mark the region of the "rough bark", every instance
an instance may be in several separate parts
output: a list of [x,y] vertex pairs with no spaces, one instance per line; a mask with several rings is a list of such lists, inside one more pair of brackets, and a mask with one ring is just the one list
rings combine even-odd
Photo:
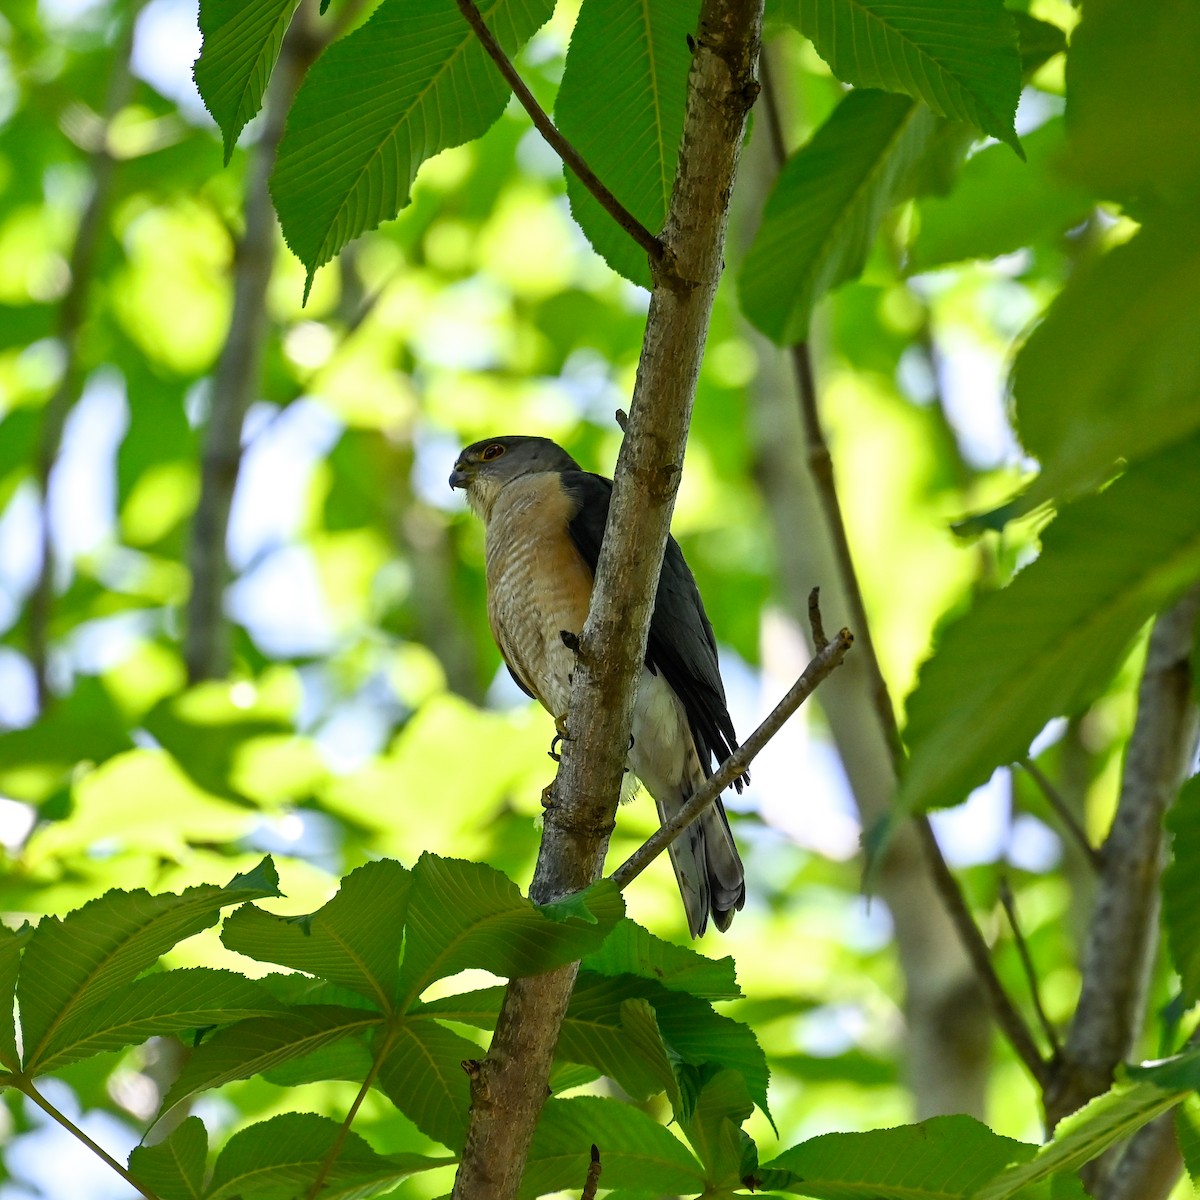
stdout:
[[[680,473],[695,387],[722,261],[725,229],[747,112],[758,90],[753,76],[759,48],[762,0],[704,0],[688,87],[684,133],[660,260],[654,264],[654,288],[628,426],[615,473],[614,494],[589,617],[582,632],[560,771],[550,796],[531,896],[541,902],[589,884],[599,875],[613,822],[632,721],[633,685],[643,661],[648,624]],[[516,980],[508,986],[490,1051],[473,1076],[470,1126],[454,1190],[455,1200],[510,1200],[516,1194],[537,1117],[544,1102],[549,1068],[576,970],[574,965],[541,976]]]
[[[1176,796],[1195,755],[1199,723],[1189,664],[1200,603],[1200,588],[1194,588],[1156,620],[1139,689],[1137,715],[1125,759],[1117,811],[1102,850],[1103,861],[1083,959],[1081,994],[1054,1077],[1045,1095],[1048,1128],[1110,1086],[1116,1066],[1130,1056],[1144,1021],[1147,986],[1158,941],[1159,885],[1165,858],[1163,817]],[[1090,1165],[1084,1179],[1105,1196],[1115,1160],[1110,1156]]]

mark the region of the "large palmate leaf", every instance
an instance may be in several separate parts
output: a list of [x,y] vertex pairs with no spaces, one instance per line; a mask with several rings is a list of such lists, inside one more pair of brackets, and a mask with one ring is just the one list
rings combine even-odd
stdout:
[[[315,271],[357,235],[396,215],[409,202],[409,190],[421,163],[440,151],[480,136],[501,114],[510,91],[452,0],[386,0],[365,25],[331,47],[311,69],[293,107],[270,185],[286,241],[308,269],[309,287]],[[546,0],[492,0],[479,6],[483,17],[503,49],[511,55],[549,18],[554,5]]]
[[684,991],[708,1000],[740,998],[742,993],[736,979],[734,958],[710,959],[686,947],[678,946],[660,939],[632,920],[625,918],[618,922],[599,949],[585,956],[582,963],[584,969],[606,976],[629,974],[653,980],[670,990]]
[[14,1016],[14,996],[19,972],[21,951],[33,932],[29,925],[25,924],[19,930],[0,925],[0,1064],[13,1072],[19,1069]]
[[1191,210],[1160,215],[1133,239],[1079,270],[1024,345],[1013,370],[1012,385],[1018,429],[1024,446],[1041,461],[1043,469],[1028,495],[1027,503],[1093,486],[1108,477],[1118,459],[1132,462],[1200,430],[1200,340],[1193,335],[1200,322],[1200,232]]
[[232,1200],[251,1195],[257,1200],[285,1200],[306,1194],[333,1145],[343,1139],[319,1193],[324,1200],[362,1200],[394,1191],[396,1184],[406,1176],[452,1163],[453,1158],[436,1158],[418,1154],[378,1155],[359,1134],[341,1129],[340,1123],[313,1113],[284,1113],[238,1131],[224,1147],[215,1165],[206,1200]]
[[200,1118],[190,1115],[163,1141],[154,1145],[139,1145],[131,1153],[129,1164],[132,1175],[151,1189],[160,1200],[200,1200],[205,1194],[205,1175],[208,1141],[206,1128]]
[[907,98],[870,89],[849,93],[808,143],[787,161],[767,202],[760,227],[743,266],[739,286],[746,315],[763,332],[782,345],[805,339],[814,305],[829,289],[860,273],[880,223],[902,184],[932,144],[940,123],[928,108]]
[[603,1187],[660,1195],[695,1195],[705,1190],[704,1170],[683,1143],[659,1123],[633,1106],[597,1096],[548,1100],[537,1127],[519,1193],[523,1200],[554,1191],[579,1190],[586,1178],[592,1144],[598,1148],[601,1158]]
[[[431,982],[469,968],[481,968],[504,977],[534,974],[570,962],[598,948],[624,910],[619,892],[605,880],[586,891],[582,907],[578,899],[564,909],[543,910],[524,897],[508,877],[485,865],[424,854],[414,867],[400,984],[406,1008]],[[548,911],[580,913],[556,920]]]
[[1200,875],[1193,866],[1200,858],[1200,775],[1184,784],[1177,801],[1167,816],[1167,826],[1173,837],[1172,843],[1173,859],[1163,876],[1163,919],[1173,962],[1180,977],[1185,1000],[1190,1005],[1200,997]]
[[1112,676],[1138,629],[1200,573],[1200,442],[1194,440],[1139,463],[1104,491],[1067,507],[1044,531],[1042,555],[1001,591],[982,597],[967,614],[947,629],[933,657],[925,665],[909,702],[905,737],[912,751],[897,803],[900,812],[958,803],[996,768],[1022,757],[1033,739],[1050,718],[1077,710]]
[[205,968],[165,972],[134,981],[112,996],[79,1012],[55,1038],[55,1049],[42,1056],[39,1071],[54,1070],[92,1055],[140,1043],[153,1036],[199,1029],[279,1012],[284,1007],[259,983],[232,972]]
[[969,1116],[935,1117],[919,1124],[859,1133],[836,1133],[819,1136],[787,1150],[759,1170],[757,1182],[762,1189],[791,1192],[821,1200],[945,1200],[968,1197],[1010,1164],[1028,1162],[1037,1148],[996,1134]]
[[276,872],[269,857],[253,871],[236,877],[226,886],[202,885],[178,894],[152,895],[143,890],[128,892],[111,891],[63,918],[44,917],[33,934],[24,953],[18,991],[27,1069],[35,1069],[61,1046],[65,1029],[77,1014],[117,993],[177,942],[215,923],[222,907],[278,894]]
[[1021,86],[1021,63],[1015,22],[998,0],[789,0],[783,7],[840,79],[859,87],[878,88],[911,96],[946,118],[968,123],[1021,151],[1013,123]]
[[[558,126],[614,195],[652,233],[657,234],[663,226],[673,185],[683,125],[686,84],[691,58],[687,38],[695,32],[699,5],[695,0],[584,0],[574,29],[555,110]],[[652,286],[646,254],[567,168],[566,181],[572,212],[592,245],[615,271],[646,288]]]
[[225,159],[228,164],[240,132],[259,109],[286,31],[300,0],[200,0],[199,24],[204,40],[194,71],[196,85],[207,108],[222,131]]
[[344,878],[337,894],[317,912],[301,918],[281,917],[248,905],[234,912],[224,923],[221,940],[231,949],[254,958],[286,966],[323,978],[362,995],[383,1011],[390,1010],[396,991],[411,877],[409,870],[391,859],[368,863]]

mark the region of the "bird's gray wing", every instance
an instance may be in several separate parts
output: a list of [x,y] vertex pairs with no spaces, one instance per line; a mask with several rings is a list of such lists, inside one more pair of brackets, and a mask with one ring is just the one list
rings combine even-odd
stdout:
[[[669,536],[651,620],[645,661],[649,670],[661,673],[683,703],[706,777],[713,773],[712,759],[719,765],[738,746],[720,675],[715,637],[693,576],[675,539]],[[564,471],[563,487],[579,507],[568,528],[573,542],[594,575],[611,502],[612,482],[603,476],[581,471]],[[734,781],[739,792],[750,779],[747,772]]]

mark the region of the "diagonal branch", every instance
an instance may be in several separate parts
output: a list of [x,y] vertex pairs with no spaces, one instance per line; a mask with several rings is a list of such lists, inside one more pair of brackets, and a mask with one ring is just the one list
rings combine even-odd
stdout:
[[[631,728],[634,684],[643,664],[648,628],[678,483],[703,349],[722,263],[729,202],[736,176],[748,108],[757,89],[753,74],[759,51],[762,0],[703,0],[688,85],[683,138],[663,239],[665,252],[651,267],[654,283],[630,417],[615,472],[614,490],[588,617],[582,632],[568,715],[571,731],[547,807],[531,897],[541,903],[591,884],[600,875],[615,815]],[[546,1098],[550,1066],[578,966],[573,965],[508,983],[491,1046],[472,1083],[469,1125],[453,1200],[511,1200],[516,1196],[536,1121]]]
[[591,169],[578,151],[561,133],[538,103],[487,26],[473,0],[457,0],[458,7],[485,49],[545,140],[606,211],[648,254],[653,263],[663,255],[663,243],[648,230],[615,196]]
[[719,768],[670,820],[665,823],[612,874],[611,879],[622,890],[639,875],[746,770],[754,759],[823,680],[839,666],[853,643],[853,635],[844,628],[816,654],[794,685],[758,728],[723,762]]

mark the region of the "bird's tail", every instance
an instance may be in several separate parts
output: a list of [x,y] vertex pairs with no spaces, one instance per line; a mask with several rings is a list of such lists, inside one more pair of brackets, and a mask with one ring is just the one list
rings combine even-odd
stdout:
[[[710,913],[717,928],[723,931],[731,924],[734,913],[742,908],[745,900],[744,870],[722,804],[719,799],[669,846],[669,854],[679,887],[692,937],[699,937],[705,932]],[[665,811],[665,806],[659,803],[660,819],[665,821],[670,814]]]

